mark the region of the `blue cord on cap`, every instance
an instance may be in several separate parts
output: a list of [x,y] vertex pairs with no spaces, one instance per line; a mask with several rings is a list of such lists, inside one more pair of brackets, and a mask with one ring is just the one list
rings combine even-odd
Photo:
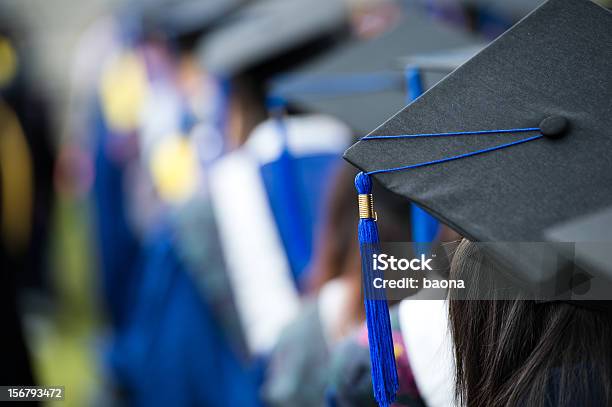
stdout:
[[[494,151],[524,143],[545,137],[542,133],[534,136],[495,146],[453,156],[435,160],[409,165],[371,171],[364,173],[370,175],[394,172],[418,168],[431,165],[452,161]],[[361,139],[363,141],[393,139],[405,139],[425,137],[441,137],[467,135],[481,135],[507,133],[531,132],[540,131],[540,128],[516,128],[514,129],[488,130],[478,131],[468,131],[444,133],[430,133],[406,135],[376,136],[367,136]]]
[[451,161],[469,157],[481,154],[498,150],[520,144],[542,138],[544,135],[538,135],[496,146],[462,154],[441,159],[409,165],[385,169],[370,171],[365,174],[369,175],[393,172],[417,168]]
[[394,135],[377,135],[365,136],[360,140],[371,140],[394,139],[407,139],[412,138],[435,137],[442,137],[466,135],[486,135],[491,134],[512,133],[516,133],[540,131],[540,127],[533,127],[529,128],[519,128],[507,129],[489,130],[469,131],[465,131],[441,133],[428,133],[416,134]]

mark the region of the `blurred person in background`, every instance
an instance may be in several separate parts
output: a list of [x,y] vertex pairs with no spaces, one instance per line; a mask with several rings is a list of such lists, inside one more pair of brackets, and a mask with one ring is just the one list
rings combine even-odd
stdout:
[[[227,78],[228,88],[227,130],[240,147],[211,165],[207,174],[206,203],[212,216],[210,229],[215,230],[219,238],[218,248],[219,278],[227,287],[224,294],[236,306],[242,339],[248,355],[260,357],[266,353],[275,339],[279,328],[297,303],[305,267],[310,257],[313,225],[317,222],[326,176],[337,165],[341,153],[350,140],[350,130],[335,119],[318,115],[287,115],[282,104],[267,92],[266,85],[270,78],[327,50],[343,37],[346,30],[346,10],[344,4],[338,1],[317,3],[316,11],[294,23],[296,19],[312,7],[313,3],[292,0],[288,2],[268,1],[256,2],[237,13],[234,19],[203,39],[198,47],[200,61],[210,75]],[[280,301],[286,306],[277,307]]]
[[[188,133],[204,112],[192,110],[208,106],[191,105],[181,74],[181,64],[189,50],[190,36],[199,34],[221,15],[208,15],[209,6],[195,4],[200,17],[193,20],[193,13],[186,15],[194,25],[185,33],[182,18],[166,24],[167,15],[195,2],[145,2],[124,14],[117,27],[117,39],[99,76],[94,107],[94,129],[100,132],[93,138],[100,141],[95,169],[94,203],[97,208],[106,303],[111,317],[112,329],[107,359],[111,374],[111,387],[119,391],[119,399],[137,405],[164,405],[172,401],[181,404],[221,405],[225,397],[223,389],[231,379],[237,386],[243,379],[244,392],[231,395],[249,405],[253,399],[252,384],[229,354],[206,305],[172,249],[173,236],[168,224],[168,210],[174,208],[192,192],[196,167]],[[207,386],[193,387],[193,368],[202,373],[197,375]],[[185,359],[173,351],[177,346],[186,351]],[[211,366],[221,369],[226,366],[226,375],[220,375]],[[164,381],[164,392],[152,391],[162,388],[160,380]],[[200,89],[188,89],[194,94]]]
[[[168,403],[216,405],[258,405],[258,366],[254,361],[255,354],[241,347],[240,318],[234,311],[231,292],[224,274],[224,262],[232,259],[221,258],[215,221],[217,217],[211,217],[208,183],[209,167],[215,166],[218,153],[238,147],[259,121],[266,117],[265,100],[261,85],[271,72],[277,72],[300,57],[306,57],[333,33],[339,28],[323,24],[323,30],[317,31],[319,22],[313,20],[306,37],[285,38],[280,48],[276,48],[269,32],[257,32],[264,40],[249,51],[254,59],[230,71],[210,72],[207,58],[199,60],[205,70],[193,64],[193,37],[175,37],[172,43],[179,52],[172,65],[171,82],[153,90],[145,105],[139,140],[141,164],[151,177],[153,187],[166,208],[143,239],[143,249],[137,269],[138,282],[125,328],[118,333],[111,355],[111,364],[130,402],[137,405],[164,405]],[[269,2],[255,13],[238,11],[226,24],[231,27],[241,27],[255,19],[275,17],[278,7],[291,11],[298,2],[285,3]],[[211,98],[198,98],[199,85],[212,85]],[[217,29],[200,35],[202,42],[215,41]],[[223,171],[224,183],[240,187],[227,173]],[[224,32],[226,26],[222,19],[217,25],[219,32]],[[263,315],[257,323],[266,326],[268,315]],[[337,149],[335,160],[346,145],[346,141]],[[267,230],[261,230],[258,239],[266,239]],[[237,51],[230,47],[225,47],[223,54]],[[198,108],[208,109],[211,113],[204,115]],[[241,235],[230,235],[228,239],[240,239]]]
[[144,62],[144,41],[140,41],[140,37],[134,17],[127,15],[102,15],[82,35],[76,48],[71,77],[72,82],[70,109],[69,139],[64,142],[62,148],[64,160],[59,167],[60,184],[78,195],[90,195],[92,210],[92,224],[94,253],[90,255],[97,259],[96,270],[100,297],[105,315],[113,329],[120,328],[124,323],[130,295],[133,285],[133,270],[139,254],[140,246],[139,237],[134,225],[129,218],[127,194],[127,173],[138,157],[137,138],[139,113],[147,87],[147,74]]
[[23,329],[25,306],[30,307],[29,311],[39,312],[37,301],[23,301],[36,298],[47,300],[53,296],[49,279],[47,257],[49,224],[53,198],[51,178],[54,156],[51,144],[46,101],[32,77],[32,56],[28,48],[28,37],[11,13],[0,10],[0,264],[2,308],[2,319],[5,324],[2,345],[4,362],[0,374],[0,385],[33,385],[36,381],[30,364],[29,349],[30,342],[26,340]]
[[[173,31],[183,28],[180,20],[162,24],[154,14],[170,8],[169,2],[136,2],[120,7],[115,16],[102,16],[84,33],[77,49],[73,70],[73,91],[71,97],[71,138],[63,148],[66,159],[59,172],[65,192],[67,186],[79,195],[91,193],[94,212],[93,229],[100,262],[99,278],[104,309],[109,323],[102,332],[103,363],[102,378],[106,386],[97,395],[106,403],[143,401],[137,398],[141,365],[131,363],[146,346],[145,338],[132,341],[137,350],[136,354],[123,353],[125,337],[132,337],[133,325],[144,324],[133,314],[153,300],[141,296],[147,278],[155,279],[157,274],[143,272],[149,253],[142,248],[158,230],[167,210],[185,190],[181,172],[181,147],[172,144],[184,130],[183,122],[191,123],[195,120],[180,86],[178,73],[183,39]],[[196,31],[207,27],[212,18],[200,10],[200,27],[191,27]],[[166,174],[175,172],[178,165],[180,175],[169,181]],[[169,170],[159,176],[160,159]],[[179,10],[184,3],[172,3],[172,10]],[[156,148],[167,138],[171,140],[162,148]],[[90,270],[96,271],[90,262]],[[157,160],[156,167],[150,164]]]
[[[331,358],[332,351],[342,340],[355,331],[365,320],[361,290],[360,256],[358,243],[354,236],[357,229],[357,206],[354,194],[353,180],[356,173],[348,164],[344,164],[335,176],[329,187],[332,191],[325,207],[324,222],[318,234],[318,241],[310,277],[312,286],[299,314],[283,331],[272,353],[270,364],[267,370],[263,391],[267,404],[273,406],[314,406],[324,405],[326,400],[326,389],[332,379]],[[410,207],[400,198],[389,192],[377,194],[377,208],[386,215],[379,219],[382,240],[388,242],[401,242],[410,241]],[[405,352],[397,350],[401,384],[402,398],[415,401],[411,405],[422,405],[411,376],[404,377],[404,373],[410,372]],[[397,349],[402,348],[399,332],[395,332]],[[358,336],[363,340],[363,331]],[[367,332],[365,345],[367,350]]]

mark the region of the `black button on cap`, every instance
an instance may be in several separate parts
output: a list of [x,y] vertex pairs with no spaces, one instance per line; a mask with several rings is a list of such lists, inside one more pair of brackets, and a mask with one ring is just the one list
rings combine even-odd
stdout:
[[559,116],[550,116],[541,121],[539,127],[541,132],[544,136],[548,138],[555,139],[562,137],[567,129],[569,125],[568,121],[565,117]]

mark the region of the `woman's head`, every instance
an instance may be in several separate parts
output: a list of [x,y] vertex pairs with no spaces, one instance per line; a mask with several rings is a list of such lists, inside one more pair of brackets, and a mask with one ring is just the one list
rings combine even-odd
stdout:
[[[609,315],[566,303],[556,302],[539,303],[519,298],[512,300],[459,300],[459,292],[451,290],[449,297],[450,326],[454,344],[456,365],[456,394],[462,405],[478,407],[503,406],[543,406],[608,405],[612,400],[612,319]],[[495,288],[494,276],[502,271],[489,260],[474,243],[463,240],[457,249],[451,265],[451,278],[465,280],[467,285],[475,284],[481,287]]]

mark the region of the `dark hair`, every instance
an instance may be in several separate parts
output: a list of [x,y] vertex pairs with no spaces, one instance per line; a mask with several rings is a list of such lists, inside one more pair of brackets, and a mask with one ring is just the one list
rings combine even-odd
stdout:
[[[458,292],[452,289],[449,295],[449,313],[451,334],[453,339],[456,365],[456,396],[460,405],[473,407],[512,406],[607,406],[611,403],[612,365],[612,325],[610,315],[570,304],[558,302],[537,303],[532,300],[458,300]],[[493,286],[492,276],[501,270],[486,258],[474,243],[463,240],[457,249],[451,265],[451,278]]]

